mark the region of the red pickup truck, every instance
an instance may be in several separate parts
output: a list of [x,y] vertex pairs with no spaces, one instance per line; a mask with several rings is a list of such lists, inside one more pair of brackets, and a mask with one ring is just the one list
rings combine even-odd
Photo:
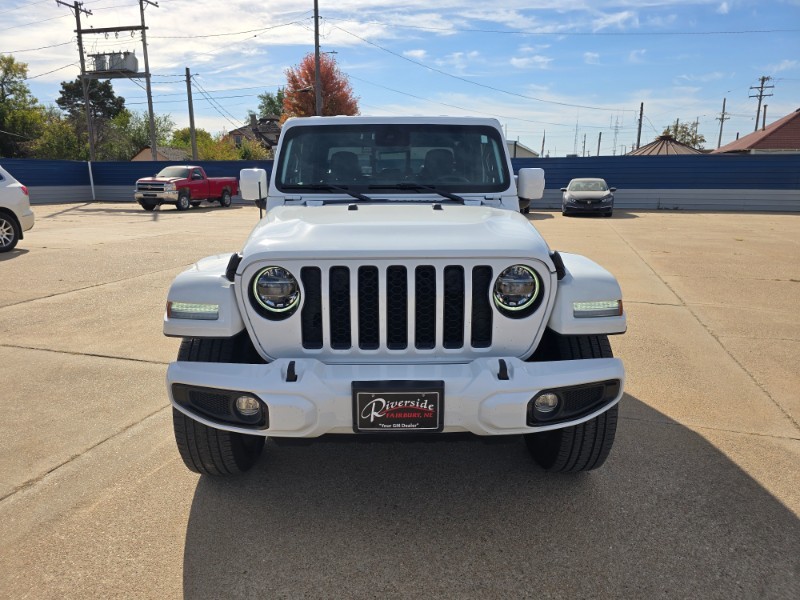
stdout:
[[191,206],[197,206],[204,200],[217,201],[224,207],[230,206],[232,196],[238,194],[238,179],[234,177],[221,177],[209,178],[202,167],[189,165],[166,167],[153,177],[139,179],[136,184],[135,199],[145,210],[151,211],[161,204],[174,204],[179,211],[187,210]]

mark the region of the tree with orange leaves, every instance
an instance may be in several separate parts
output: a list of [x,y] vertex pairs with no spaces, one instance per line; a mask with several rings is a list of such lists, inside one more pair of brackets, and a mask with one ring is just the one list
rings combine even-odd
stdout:
[[[328,54],[320,54],[320,68],[322,104],[322,116],[341,115],[359,115],[358,98],[354,96],[348,77],[340,71],[334,57]],[[297,66],[286,70],[287,82],[284,93],[283,104],[283,120],[292,116],[312,116],[316,115],[314,86],[315,78],[315,68],[314,53],[308,53]]]

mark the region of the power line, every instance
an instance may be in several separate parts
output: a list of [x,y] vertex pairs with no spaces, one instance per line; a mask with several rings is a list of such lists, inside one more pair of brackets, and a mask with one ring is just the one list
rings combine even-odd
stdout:
[[12,54],[26,52],[34,51],[58,47],[70,44],[74,42],[76,38],[74,38],[66,42],[36,48],[22,49],[14,50],[0,51],[0,54]]
[[235,119],[235,117],[225,109],[220,104],[215,102],[198,82],[194,80],[194,77],[192,77],[192,83],[198,90],[204,98],[211,106],[217,112],[231,124],[235,128],[241,127],[229,119],[222,111],[225,111],[231,118]]
[[74,62],[69,64],[68,64],[50,71],[33,76],[25,78],[25,81],[38,78],[67,68],[72,66],[76,66],[78,63]]
[[[687,31],[647,32],[581,32],[530,30],[514,30],[445,27],[437,27],[388,23],[377,21],[364,21],[359,25],[381,25],[392,28],[399,28],[431,31],[477,33],[520,35],[553,36],[563,37],[570,36],[579,36],[594,37],[598,36],[617,37],[637,36],[641,37],[664,36],[687,36],[720,35],[763,34],[786,33],[792,33],[800,31],[800,29],[745,30],[727,31],[699,31],[695,32]],[[341,19],[326,17],[327,21],[336,21],[351,22],[353,19]]]
[[471,80],[419,62],[388,49],[353,33],[338,26],[332,25],[335,28],[347,34],[394,56],[411,63],[429,70],[463,82],[480,87],[512,96],[544,103],[583,109],[608,111],[615,112],[635,112],[634,110],[628,109],[599,107],[575,104],[539,98],[505,90]]
[[16,11],[26,7],[45,3],[51,0],[37,0],[39,1],[29,2],[25,3],[16,7],[0,11],[0,14],[4,14],[10,12]]

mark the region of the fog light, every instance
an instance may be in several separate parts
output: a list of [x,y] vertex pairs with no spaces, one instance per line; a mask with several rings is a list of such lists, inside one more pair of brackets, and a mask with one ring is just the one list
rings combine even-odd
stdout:
[[534,401],[534,407],[537,412],[544,413],[551,413],[558,407],[559,399],[556,393],[548,392],[538,395]]
[[260,403],[256,399],[251,396],[242,395],[236,398],[235,404],[237,412],[244,416],[250,417],[258,414],[261,409]]

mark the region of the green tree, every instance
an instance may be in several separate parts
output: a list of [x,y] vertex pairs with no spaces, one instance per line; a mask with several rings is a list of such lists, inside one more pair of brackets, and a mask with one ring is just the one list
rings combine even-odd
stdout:
[[25,81],[27,77],[27,63],[17,62],[12,55],[0,55],[0,156],[11,157],[25,156],[26,142],[34,141],[42,127],[42,109],[35,97],[31,95],[30,90]]
[[283,106],[285,94],[285,88],[279,88],[275,94],[268,92],[258,95],[259,101],[258,112],[257,117],[264,118],[271,116],[276,116],[281,117],[283,113]]
[[[111,119],[104,138],[97,148],[97,157],[102,160],[129,160],[144,148],[150,146],[149,119],[147,112],[132,112],[125,109]],[[156,138],[157,145],[164,146],[168,145],[174,126],[174,122],[170,115],[154,115]]]
[[[328,54],[320,54],[320,74],[322,98],[322,115],[359,115],[358,98],[354,95],[347,76],[340,71],[334,57]],[[284,90],[283,119],[293,116],[312,116],[316,114],[314,85],[315,79],[315,62],[313,53],[308,53],[295,68],[286,69],[287,84]]]
[[272,153],[259,142],[244,138],[238,148],[239,152],[239,158],[242,160],[264,160],[272,157]]
[[695,124],[676,121],[676,123],[666,127],[661,135],[670,135],[677,141],[697,149],[702,150],[706,141],[705,137],[697,131]]
[[[190,128],[186,127],[172,131],[172,136],[169,145],[173,147],[182,148],[191,151],[191,137]],[[199,129],[195,128],[195,134],[198,146],[198,149],[205,145],[213,144],[213,139],[210,133],[202,128]]]
[[42,126],[39,134],[29,147],[29,153],[33,158],[44,159],[87,160],[89,155],[87,145],[79,139],[71,122],[63,116],[56,107],[52,106],[42,109]]
[[[109,130],[109,125],[112,120],[125,110],[125,98],[116,95],[109,80],[102,81],[91,79],[88,83],[88,93],[93,125],[95,146],[99,148],[104,142]],[[76,131],[79,136],[85,137],[87,130],[85,104],[82,85],[79,79],[69,82],[61,82],[61,90],[56,102],[61,109],[66,112]]]

